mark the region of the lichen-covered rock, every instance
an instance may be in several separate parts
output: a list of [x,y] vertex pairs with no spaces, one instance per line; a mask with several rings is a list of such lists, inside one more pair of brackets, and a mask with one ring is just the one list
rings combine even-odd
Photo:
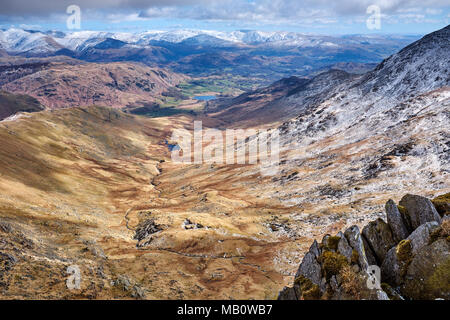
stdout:
[[362,233],[364,239],[367,240],[369,247],[374,254],[377,262],[380,264],[382,263],[387,253],[396,243],[393,238],[392,232],[388,224],[380,218],[376,220],[371,222],[363,228]]
[[[367,260],[369,265],[377,265],[379,264],[376,258],[374,257],[376,256],[374,252],[372,251],[371,247],[368,242],[365,238],[366,237],[362,236],[363,243],[366,256]],[[355,251],[354,253],[356,253]]]
[[418,250],[408,267],[404,283],[401,288],[402,294],[412,299],[435,299],[439,298],[446,299],[450,299],[450,242],[445,239],[439,239],[430,245],[424,246]]
[[408,226],[409,231],[413,231],[421,225],[425,223],[434,221],[439,223],[441,222],[441,218],[439,214],[430,200],[426,198],[417,195],[407,194],[400,200],[399,204],[406,209],[406,222]]
[[304,257],[297,272],[295,276],[297,279],[299,276],[303,276],[309,279],[315,284],[319,285],[320,284],[321,276],[321,267],[316,258],[314,252],[310,251],[304,256]]
[[440,226],[437,222],[428,222],[418,227],[414,232],[410,234],[410,236],[406,239],[411,240],[412,250],[412,254],[415,255],[416,253],[430,242],[432,232]]
[[320,256],[320,250],[318,242],[315,239],[313,243],[310,247],[309,249],[309,253],[310,252],[313,254],[316,259]]
[[387,222],[391,229],[395,242],[398,242],[408,237],[409,234],[403,218],[397,206],[393,200],[388,200],[385,206],[386,214],[387,218]]
[[[378,219],[367,224],[362,231],[355,225],[347,229],[344,233],[340,232],[335,236],[328,235],[324,236],[320,245],[315,241],[304,258],[297,273],[293,289],[284,289],[279,298],[300,299],[336,299],[340,300],[357,299],[382,300],[427,299],[450,299],[450,216],[446,215],[441,219],[428,199],[412,195],[406,195],[398,207],[391,199],[386,205],[388,223]],[[368,265],[381,265],[381,287],[373,288],[368,283],[373,280],[368,272]],[[425,222],[415,227],[421,220]]]
[[381,266],[382,281],[387,283],[394,287],[398,287],[404,282],[404,278],[410,264],[416,253],[429,243],[431,232],[440,226],[437,222],[430,222],[421,226],[408,236],[408,238],[403,240],[396,246],[389,250]]
[[356,251],[357,255],[358,264],[362,270],[366,270],[369,264],[368,263],[367,258],[365,253],[363,241],[358,226],[354,225],[347,229],[344,233],[344,234],[347,239],[349,244],[352,248],[352,249]]
[[353,249],[350,246],[346,238],[342,232],[341,231],[338,235],[340,236],[340,239],[338,245],[337,252],[342,255],[346,257],[349,263],[351,262],[352,253]]
[[390,285],[394,287],[399,286],[402,280],[400,273],[400,265],[397,256],[396,251],[396,247],[392,247],[388,252],[381,266],[381,277],[382,282],[388,283]]

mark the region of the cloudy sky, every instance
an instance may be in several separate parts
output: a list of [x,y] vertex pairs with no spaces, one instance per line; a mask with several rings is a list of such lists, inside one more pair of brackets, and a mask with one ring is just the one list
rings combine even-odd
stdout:
[[[229,31],[243,29],[250,29],[271,31],[277,30],[334,34],[367,33],[389,33],[424,34],[450,24],[450,0],[341,0],[337,1],[321,0],[147,0],[2,0],[0,7],[0,28],[17,27],[32,29],[46,29],[67,30],[66,21],[68,16],[66,12],[68,5],[78,5],[81,10],[81,30],[108,30],[134,32],[152,29],[164,30],[173,29],[205,29]],[[366,9],[372,5],[379,6],[381,15],[381,29],[368,29],[366,22],[370,15]]]

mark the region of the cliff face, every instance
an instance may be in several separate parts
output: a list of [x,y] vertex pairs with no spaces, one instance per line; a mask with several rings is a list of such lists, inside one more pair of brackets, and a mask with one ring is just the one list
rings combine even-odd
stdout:
[[304,258],[296,274],[293,286],[284,288],[279,295],[279,300],[326,299],[346,300],[351,299],[372,299],[377,300],[400,299],[450,299],[450,194],[446,194],[430,200],[421,196],[406,194],[397,205],[391,199],[385,204],[387,223],[380,218],[367,224],[360,233],[358,226],[351,226],[344,233],[340,232],[335,236],[325,235],[320,244],[315,240]]

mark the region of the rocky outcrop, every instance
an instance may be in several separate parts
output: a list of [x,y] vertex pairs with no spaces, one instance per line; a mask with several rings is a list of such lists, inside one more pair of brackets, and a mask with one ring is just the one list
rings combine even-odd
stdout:
[[137,246],[138,247],[143,247],[149,244],[152,240],[152,235],[161,231],[162,227],[156,223],[154,219],[147,219],[149,220],[142,221],[137,227],[135,232],[134,239],[138,241]]
[[394,201],[390,199],[385,206],[387,221],[391,229],[394,239],[398,242],[404,239],[408,236],[408,231],[403,218],[397,206]]
[[437,211],[432,203],[429,199],[419,196],[415,195],[407,194],[400,200],[399,205],[403,207],[406,211],[405,212],[406,222],[408,227],[410,231],[414,230],[424,223],[433,221],[440,222],[441,219]]
[[[450,216],[443,214],[442,219],[432,201],[424,197],[408,194],[401,199],[399,207],[390,199],[386,204],[387,223],[381,219],[370,222],[363,228],[361,234],[357,225],[349,227],[344,233],[340,232],[335,236],[326,235],[319,244],[315,241],[306,254],[296,274],[293,286],[284,288],[279,295],[279,300],[322,299],[372,299],[376,300],[395,299],[450,299]],[[448,194],[435,199],[440,199],[440,208],[447,208],[448,204],[444,199],[449,199]]]

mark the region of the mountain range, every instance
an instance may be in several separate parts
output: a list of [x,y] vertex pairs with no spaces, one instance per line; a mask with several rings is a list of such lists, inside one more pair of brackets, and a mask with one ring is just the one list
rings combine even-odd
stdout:
[[196,76],[202,76],[226,72],[234,75],[249,76],[257,76],[266,84],[284,77],[296,74],[305,75],[337,63],[350,62],[370,65],[361,71],[367,71],[370,67],[418,38],[418,36],[403,36],[363,35],[331,36],[304,34],[291,32],[275,32],[243,31],[227,32],[188,30],[162,31],[150,31],[138,33],[121,33],[90,31],[60,32],[51,31],[45,32],[11,28],[0,32],[0,49],[13,56],[36,57],[65,56],[91,62],[109,62],[132,61],[145,63],[150,66],[169,67],[174,71]]
[[[319,289],[334,283],[328,275],[340,257],[327,253],[332,259],[310,264],[314,240],[323,238],[320,255],[333,246],[326,240],[341,230],[346,230],[345,239],[357,239],[361,230],[368,236],[388,219],[384,206],[390,198],[398,203],[397,211],[410,214],[407,237],[415,244],[421,213],[407,199],[423,199],[403,195],[419,194],[430,199],[450,192],[450,25],[388,54],[399,42],[392,45],[363,44],[361,36],[340,37],[347,45],[336,51],[330,45],[274,48],[273,43],[295,36],[288,33],[284,35],[252,34],[248,41],[241,35],[222,40],[218,34],[150,33],[136,38],[102,36],[102,41],[69,41],[65,33],[35,33],[21,30],[29,39],[2,45],[8,62],[1,66],[1,97],[9,105],[0,124],[0,296],[10,298],[40,298],[41,299],[275,299],[284,285],[292,288],[281,295],[290,297],[298,282],[298,263],[305,257],[306,264],[319,268],[311,273]],[[260,164],[181,163],[171,161],[171,139],[173,129],[193,130],[193,120],[202,120],[205,128],[280,129],[280,160],[277,175],[262,175]],[[241,75],[261,72],[271,78],[290,70],[291,74],[266,86],[260,86],[238,95],[211,100],[198,114],[185,113],[152,119],[123,112],[128,104],[146,97],[151,104],[159,95],[181,95],[180,91],[192,93],[193,83],[217,80],[224,66]],[[426,248],[448,248],[448,223],[434,226],[440,230],[434,242],[415,256],[420,278],[427,269],[420,269],[421,262],[434,253]],[[330,67],[335,63],[368,63],[364,52],[379,62],[369,70],[357,74]],[[351,264],[358,265],[358,273],[366,262],[366,252],[360,240],[347,251]],[[80,289],[66,290],[67,266],[79,265],[83,278]],[[166,59],[165,68],[147,61],[128,60],[132,51],[140,60],[153,50],[151,59]],[[22,51],[32,42],[44,44],[53,53]],[[391,247],[377,250],[395,259],[397,241],[389,241]],[[444,220],[448,197],[435,203]],[[304,69],[306,63],[307,77],[290,68],[294,60]],[[448,273],[432,275],[436,283],[447,283]],[[433,260],[448,266],[448,250]],[[207,43],[222,42],[233,43],[233,50],[216,44],[206,49]],[[111,106],[84,106],[98,103],[96,93],[103,94],[103,103]],[[21,48],[15,56],[7,46]],[[379,238],[369,240],[378,249]],[[36,110],[23,109],[23,101]],[[53,56],[56,52],[68,54],[65,57]],[[302,284],[303,295],[310,286]],[[350,43],[357,40],[357,52]],[[66,105],[67,98],[72,98],[73,105]],[[276,73],[265,70],[272,65]],[[193,77],[206,72],[208,77]],[[146,48],[137,44],[142,38]],[[257,133],[244,142],[249,143]]]

